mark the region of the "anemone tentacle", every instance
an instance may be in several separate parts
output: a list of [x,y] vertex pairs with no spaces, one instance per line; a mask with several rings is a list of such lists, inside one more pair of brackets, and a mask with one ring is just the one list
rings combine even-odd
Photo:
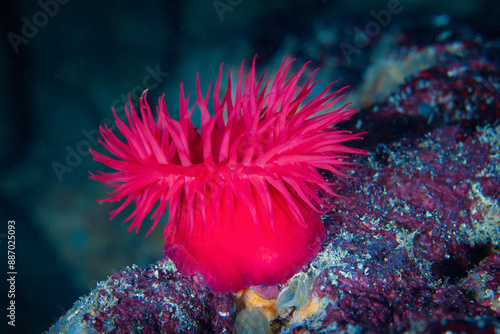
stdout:
[[[100,128],[102,139],[98,139],[114,158],[91,150],[95,160],[117,171],[109,173],[98,171],[90,177],[115,188],[104,201],[124,201],[120,207],[111,213],[111,219],[134,200],[135,208],[126,221],[132,219],[129,229],[138,231],[145,216],[152,211],[153,224],[148,234],[154,229],[169,205],[169,225],[178,220],[182,200],[194,208],[198,202],[211,204],[211,216],[207,215],[207,206],[201,205],[200,212],[190,211],[187,220],[188,228],[194,224],[195,216],[199,214],[207,231],[213,226],[215,216],[223,198],[231,211],[236,201],[248,207],[257,229],[259,225],[252,191],[258,192],[269,222],[274,222],[270,188],[281,194],[300,224],[305,224],[303,216],[296,203],[298,197],[310,210],[320,213],[327,207],[321,200],[316,191],[336,195],[331,189],[331,184],[323,179],[318,169],[325,169],[340,177],[350,177],[341,171],[353,163],[346,160],[349,154],[364,154],[362,150],[346,147],[341,143],[361,137],[348,131],[334,130],[332,126],[349,118],[356,111],[348,109],[348,103],[336,110],[331,110],[340,100],[345,87],[330,93],[333,83],[314,97],[309,98],[318,81],[313,82],[314,70],[301,87],[299,82],[309,63],[304,64],[299,71],[286,79],[293,61],[287,57],[274,77],[265,81],[265,73],[256,80],[255,57],[249,73],[245,78],[243,61],[235,86],[228,75],[226,92],[221,98],[222,64],[212,94],[210,84],[204,95],[197,74],[194,106],[189,108],[190,93],[186,98],[181,82],[178,121],[170,118],[163,94],[158,101],[156,121],[147,100],[147,90],[140,99],[139,113],[130,101],[125,107],[126,123],[115,115],[117,128],[126,141],[121,140],[106,124]],[[201,124],[198,129],[193,125],[192,116],[196,107],[200,112]]]

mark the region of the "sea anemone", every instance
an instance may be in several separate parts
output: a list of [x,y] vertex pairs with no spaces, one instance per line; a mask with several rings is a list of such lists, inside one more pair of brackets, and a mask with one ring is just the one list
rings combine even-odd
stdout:
[[[329,93],[332,84],[314,97],[310,96],[317,82],[311,82],[315,71],[299,87],[299,81],[308,63],[287,79],[292,60],[287,57],[272,80],[264,81],[265,73],[256,82],[255,57],[248,75],[244,79],[244,61],[241,66],[236,86],[232,84],[229,73],[225,95],[220,99],[222,64],[213,91],[213,108],[209,109],[210,89],[203,95],[197,75],[195,103],[191,108],[180,83],[179,121],[170,118],[163,95],[158,101],[156,122],[144,93],[140,100],[140,118],[131,102],[125,108],[128,125],[115,115],[118,130],[126,141],[119,139],[106,124],[101,128],[102,144],[115,158],[90,150],[96,160],[117,171],[106,173],[91,174],[91,178],[115,188],[104,201],[124,201],[119,208],[111,212],[111,219],[134,200],[136,208],[125,221],[134,218],[128,230],[138,230],[145,216],[152,211],[153,224],[148,233],[154,229],[169,204],[169,217],[165,232],[164,254],[174,261],[179,271],[189,275],[200,273],[213,291],[237,291],[252,285],[270,285],[284,282],[312,259],[319,251],[326,235],[320,216],[328,207],[320,200],[323,194],[337,196],[317,169],[325,170],[340,178],[350,177],[341,170],[349,167],[348,154],[365,152],[340,144],[360,136],[332,128],[337,123],[348,119],[356,111],[346,109],[347,104],[331,111],[346,87]],[[201,125],[196,129],[191,118],[196,106],[201,115]]]

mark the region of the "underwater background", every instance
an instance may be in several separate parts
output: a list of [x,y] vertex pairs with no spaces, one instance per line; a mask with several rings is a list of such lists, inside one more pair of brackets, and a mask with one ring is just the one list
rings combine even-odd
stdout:
[[[99,125],[112,119],[112,106],[119,112],[130,97],[134,104],[146,88],[151,106],[164,93],[171,116],[176,119],[179,96],[179,82],[184,82],[186,92],[195,88],[196,72],[200,73],[201,88],[216,80],[220,64],[224,62],[224,73],[237,71],[243,59],[249,61],[257,54],[257,69],[276,69],[287,54],[301,62],[312,60],[312,67],[319,67],[320,88],[337,79],[341,86],[350,85],[352,91],[347,97],[360,112],[369,115],[377,105],[384,105],[399,88],[428,68],[429,58],[405,62],[407,55],[432,46],[437,54],[441,45],[451,53],[475,49],[482,63],[490,62],[478,71],[491,79],[482,95],[490,108],[479,112],[473,117],[447,114],[443,116],[431,103],[419,104],[412,122],[392,122],[398,113],[388,113],[389,117],[360,117],[358,125],[351,124],[353,131],[368,131],[363,143],[356,144],[378,157],[391,155],[376,147],[404,138],[407,132],[420,137],[444,124],[460,124],[466,129],[497,123],[500,108],[498,82],[500,24],[498,20],[499,1],[431,1],[427,0],[337,1],[253,1],[249,0],[229,1],[114,1],[40,0],[40,1],[4,1],[0,15],[3,42],[0,47],[0,90],[2,98],[0,117],[0,218],[0,253],[7,254],[8,221],[15,220],[15,328],[7,325],[8,319],[2,314],[2,325],[11,333],[39,333],[45,331],[82,296],[89,293],[97,283],[133,264],[143,269],[162,258],[163,236],[161,227],[145,238],[148,227],[136,234],[119,225],[128,215],[126,211],[109,222],[109,212],[119,204],[100,204],[95,201],[104,198],[106,186],[88,179],[89,173],[103,167],[93,161],[88,149],[104,150],[97,140]],[[498,240],[490,234],[473,249],[481,260],[494,252],[490,246],[498,248]],[[5,313],[10,301],[8,268],[2,270],[2,308]],[[444,270],[449,280],[458,272],[461,279],[472,267],[449,262]],[[498,169],[489,196],[498,208]],[[383,74],[393,70],[402,77],[386,81]],[[464,61],[455,65],[452,70],[479,65]],[[378,17],[381,10],[390,11],[390,16]],[[492,230],[498,229],[498,220],[492,219]],[[2,267],[7,268],[8,259],[4,255]],[[465,101],[460,108],[467,109]]]

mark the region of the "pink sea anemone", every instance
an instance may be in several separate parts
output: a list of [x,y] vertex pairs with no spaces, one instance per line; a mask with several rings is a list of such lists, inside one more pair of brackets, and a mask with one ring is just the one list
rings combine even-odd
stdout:
[[[94,159],[117,171],[106,173],[98,171],[98,175],[91,174],[91,178],[115,188],[105,201],[115,202],[125,199],[119,208],[111,212],[112,218],[134,200],[135,209],[126,221],[133,218],[130,228],[138,230],[145,216],[152,211],[153,224],[148,233],[154,229],[169,204],[169,220],[164,232],[165,238],[164,254],[173,260],[179,271],[189,275],[199,272],[213,291],[236,291],[252,285],[269,285],[284,282],[318,253],[326,235],[320,216],[326,208],[320,197],[320,193],[335,196],[330,183],[323,179],[318,169],[324,169],[339,177],[349,177],[340,170],[351,167],[347,154],[365,152],[340,144],[359,137],[349,132],[333,129],[334,124],[348,119],[356,111],[344,109],[347,105],[332,111],[345,87],[329,94],[331,84],[314,97],[310,96],[316,83],[312,81],[314,73],[299,87],[299,80],[306,68],[307,63],[296,73],[286,78],[293,60],[286,58],[272,80],[264,81],[264,75],[256,82],[255,58],[248,75],[244,78],[244,61],[241,66],[237,82],[233,86],[229,74],[225,95],[220,99],[222,72],[221,64],[212,99],[212,108],[209,107],[210,89],[203,96],[197,76],[196,99],[192,108],[188,107],[189,96],[185,99],[182,82],[180,86],[180,121],[174,120],[169,116],[163,96],[159,98],[156,122],[146,99],[146,92],[140,100],[140,118],[131,102],[126,107],[127,124],[115,116],[118,129],[127,142],[120,140],[107,125],[101,128],[102,144],[115,158],[92,151]],[[197,129],[190,118],[196,106],[201,114],[201,125]]]

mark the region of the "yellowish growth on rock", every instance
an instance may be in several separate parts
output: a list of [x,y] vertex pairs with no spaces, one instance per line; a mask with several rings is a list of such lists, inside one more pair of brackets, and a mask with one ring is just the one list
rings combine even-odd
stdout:
[[252,288],[245,289],[239,292],[236,296],[236,305],[238,315],[235,322],[235,329],[234,333],[270,333],[271,329],[275,332],[284,326],[288,326],[301,323],[305,321],[317,321],[324,310],[327,303],[312,292],[315,279],[312,275],[302,272],[297,274],[289,281],[287,286],[282,290],[277,298],[266,299]]
[[321,314],[324,310],[327,303],[321,299],[313,292],[312,293],[315,280],[315,276],[305,273],[298,273],[289,282],[287,287],[280,292],[277,302],[277,307],[280,313],[280,317],[287,320],[288,325],[299,324],[305,322],[312,321],[314,322],[321,318]]
[[320,299],[315,295],[310,298],[309,303],[305,304],[302,308],[299,309],[294,312],[293,321],[300,321],[307,318],[311,318],[318,313],[322,311],[324,307],[321,299]]
[[237,307],[238,313],[248,308],[259,308],[269,321],[276,319],[278,316],[278,312],[276,308],[276,304],[277,298],[265,299],[258,293],[251,288],[247,288],[237,293],[236,300]]

